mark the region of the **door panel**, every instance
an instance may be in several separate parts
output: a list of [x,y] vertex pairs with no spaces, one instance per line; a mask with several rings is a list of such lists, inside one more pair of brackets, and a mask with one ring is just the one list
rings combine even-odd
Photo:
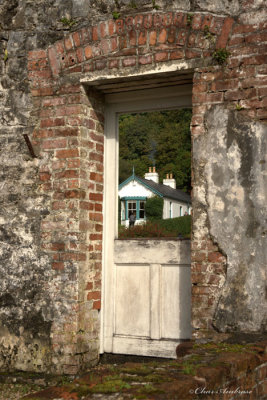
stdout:
[[115,312],[115,334],[119,335],[150,337],[150,275],[149,266],[141,265],[116,265],[116,289]]
[[186,339],[190,333],[190,317],[191,297],[191,288],[190,269],[189,265],[185,266],[181,265],[163,265],[162,270],[162,338],[182,339]]

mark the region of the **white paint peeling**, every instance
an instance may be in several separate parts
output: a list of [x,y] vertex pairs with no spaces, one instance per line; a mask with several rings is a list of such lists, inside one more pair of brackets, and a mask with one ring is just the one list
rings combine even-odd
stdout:
[[235,140],[233,142],[228,150],[227,155],[229,162],[229,164],[230,168],[236,172],[240,169],[241,163],[241,155],[240,150]]
[[219,212],[223,212],[225,208],[225,203],[219,198],[218,197],[214,198],[214,199],[212,207],[214,210],[215,211]]
[[[260,13],[258,11],[246,13],[240,17],[240,21],[244,24],[246,24],[258,26],[263,22],[266,22],[267,17],[267,13],[266,9],[262,9]],[[264,0],[264,4],[266,5],[266,3]],[[258,0],[259,3],[260,0]]]
[[195,220],[194,238],[196,241],[201,240],[202,240],[202,238],[209,234],[207,226],[207,216],[204,212],[200,214],[197,220]]
[[242,187],[238,185],[234,185],[232,186],[231,186],[230,190],[227,194],[227,199],[232,201],[236,200],[241,203],[243,204],[245,195],[243,187]]
[[144,70],[139,70],[135,72],[124,71],[120,71],[119,74],[112,74],[108,73],[106,74],[102,71],[91,73],[82,77],[80,81],[83,83],[87,83],[91,85],[95,85],[113,80],[118,80],[127,77],[127,80],[130,80],[132,78],[142,77],[143,79],[160,74],[186,70],[187,73],[193,70],[199,62],[195,60],[189,60],[187,61],[174,61],[171,63],[165,64],[167,63],[158,64],[154,66],[150,69]]
[[194,195],[194,197],[197,201],[201,202],[201,203],[206,205],[206,192],[204,184],[203,186],[198,186],[194,187],[193,191]]

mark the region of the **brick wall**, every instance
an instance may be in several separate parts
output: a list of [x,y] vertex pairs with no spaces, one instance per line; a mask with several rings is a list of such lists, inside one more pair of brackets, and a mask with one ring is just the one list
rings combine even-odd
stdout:
[[[223,105],[239,114],[257,121],[266,122],[267,118],[266,105],[266,86],[267,82],[266,55],[266,22],[255,24],[246,23],[240,18],[231,26],[231,33],[227,48],[230,54],[225,67],[213,66],[196,69],[194,76],[193,93],[193,106],[192,131],[193,139],[199,135],[205,134],[206,130],[204,122],[205,113],[215,105]],[[225,282],[227,257],[220,252],[217,245],[213,243],[210,236],[196,234],[192,246],[192,254],[193,260],[192,267],[193,273],[192,277],[193,325],[197,330],[202,330],[201,334],[212,329],[213,318],[216,305],[221,292],[220,289]],[[199,181],[199,166],[195,164],[194,168],[195,180],[196,187],[201,185]],[[198,223],[195,217],[194,224],[196,232]]]
[[[193,153],[195,140],[206,133],[205,114],[215,105],[221,105],[259,121],[266,121],[266,22],[252,23],[241,16],[234,18],[206,13],[161,12],[130,15],[118,20],[110,19],[79,30],[70,34],[47,49],[31,51],[28,58],[28,68],[34,107],[32,117],[37,123],[32,137],[36,152],[47,161],[40,171],[40,188],[50,199],[51,211],[42,222],[42,246],[51,255],[51,268],[57,272],[54,279],[54,286],[64,276],[67,282],[63,297],[73,305],[72,310],[65,315],[63,324],[53,323],[53,343],[55,350],[68,371],[75,371],[83,360],[90,362],[97,361],[99,329],[98,312],[100,308],[103,206],[103,135],[104,107],[102,95],[92,90],[87,93],[80,83],[80,78],[88,73],[115,74],[142,73],[157,66],[176,63],[178,69],[181,62],[194,69],[192,134],[193,140]],[[206,211],[199,199],[199,190],[202,184],[201,165],[193,165],[194,205],[193,221],[192,262],[193,327],[198,335],[211,330],[215,310],[226,275],[227,254],[222,254],[219,246],[210,234]],[[213,53],[225,47],[231,53],[223,65],[219,65],[212,57]],[[67,355],[64,343],[74,346]],[[73,358],[72,353],[80,353]]]

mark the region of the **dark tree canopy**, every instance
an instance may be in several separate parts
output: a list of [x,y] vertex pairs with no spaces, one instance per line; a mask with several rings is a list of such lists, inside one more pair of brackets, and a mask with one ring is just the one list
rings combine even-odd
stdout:
[[156,166],[161,182],[167,173],[172,173],[177,183],[177,187],[185,191],[190,191],[191,185],[191,144],[190,125],[192,113],[190,109],[181,109],[177,110],[172,110],[131,114],[120,115],[119,124],[120,157],[119,179],[120,183],[126,179],[131,175],[133,166],[135,167],[135,173],[142,177],[148,170],[149,166]]

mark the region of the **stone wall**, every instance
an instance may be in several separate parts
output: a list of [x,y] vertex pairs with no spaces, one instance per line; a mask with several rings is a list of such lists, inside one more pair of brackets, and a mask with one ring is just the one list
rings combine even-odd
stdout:
[[[100,92],[80,86],[80,79],[87,74],[109,76],[139,74],[172,65],[178,70],[194,70],[192,135],[193,139],[193,209],[192,275],[193,327],[198,336],[214,330],[227,331],[235,330],[248,331],[265,330],[264,309],[264,276],[266,264],[264,214],[266,187],[264,171],[266,152],[263,140],[266,128],[266,7],[263,1],[241,0],[218,2],[199,0],[193,3],[181,1],[117,1],[37,1],[0,1],[1,107],[0,159],[1,167],[0,249],[1,259],[1,286],[0,307],[1,333],[0,368],[74,373],[98,360],[99,318],[101,286],[103,173],[103,145],[104,101]],[[31,156],[23,135],[29,135],[36,157]]]

